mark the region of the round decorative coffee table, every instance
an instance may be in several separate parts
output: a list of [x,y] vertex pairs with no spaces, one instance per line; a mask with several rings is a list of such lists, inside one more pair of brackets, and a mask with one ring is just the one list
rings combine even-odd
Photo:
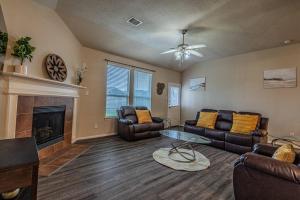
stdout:
[[162,148],[158,150],[153,153],[153,158],[158,162],[164,165],[177,170],[196,171],[208,168],[210,166],[210,162],[205,156],[198,152],[194,150],[194,145],[204,144],[208,144],[212,142],[209,139],[201,136],[190,133],[180,131],[172,130],[164,130],[160,132],[161,134],[168,137],[173,138],[179,141],[171,143],[171,148]]

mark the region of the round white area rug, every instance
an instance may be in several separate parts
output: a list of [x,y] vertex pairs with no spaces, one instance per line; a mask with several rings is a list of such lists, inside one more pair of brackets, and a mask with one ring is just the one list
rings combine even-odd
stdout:
[[[182,162],[173,161],[175,160],[184,161],[186,160],[178,154],[176,153],[171,154],[171,159],[169,156],[169,150],[172,148],[161,148],[159,149],[153,153],[153,156],[154,160],[161,164],[176,170],[193,171],[198,171],[206,169],[210,166],[210,161],[205,156],[200,153],[196,151],[195,152],[196,160],[192,162],[188,163]],[[185,152],[191,154],[192,154],[192,150],[184,149],[180,148],[179,151],[181,152]]]

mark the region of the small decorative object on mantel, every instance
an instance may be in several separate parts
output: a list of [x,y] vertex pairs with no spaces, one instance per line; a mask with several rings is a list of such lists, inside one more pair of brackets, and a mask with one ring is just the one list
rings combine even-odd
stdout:
[[81,67],[80,65],[79,69],[78,67],[75,75],[76,76],[75,83],[76,85],[80,85],[83,80],[84,76],[84,73],[87,72],[87,68],[88,69],[85,63],[83,63]]
[[1,195],[3,199],[7,200],[12,199],[16,197],[17,197],[18,193],[19,195],[20,189],[18,189],[20,188],[16,189],[12,191],[7,192],[3,192]]
[[46,58],[44,64],[46,68],[48,74],[51,79],[54,80],[62,82],[66,80],[67,76],[67,68],[65,64],[65,63],[61,57],[55,54],[48,54]]
[[190,79],[190,84],[189,89],[193,91],[198,89],[200,88],[205,89],[206,85],[206,77],[200,77],[198,78]]
[[157,93],[158,95],[162,95],[163,93],[163,91],[165,87],[165,83],[157,83]]
[[297,68],[284,68],[282,69],[277,69],[265,70],[264,73],[264,88],[268,88],[266,89],[273,88],[292,88],[297,87]]
[[16,65],[15,68],[15,72],[27,75],[28,71],[28,67],[23,63],[28,59],[31,63],[32,57],[33,59],[32,53],[34,52],[35,48],[36,47],[31,46],[29,42],[32,39],[29,37],[22,37],[18,40],[17,40],[13,48],[13,53],[11,54],[20,60],[20,65]]

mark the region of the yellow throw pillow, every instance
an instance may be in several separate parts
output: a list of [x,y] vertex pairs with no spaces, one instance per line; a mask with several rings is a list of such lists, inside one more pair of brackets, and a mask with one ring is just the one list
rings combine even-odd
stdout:
[[283,145],[276,150],[272,157],[273,158],[277,160],[293,164],[295,160],[296,153],[292,145],[290,144],[286,144],[284,145]]
[[150,113],[150,111],[148,110],[136,110],[136,114],[138,119],[138,123],[140,124],[147,123],[152,123],[152,119]]
[[216,121],[218,116],[218,113],[216,112],[200,112],[200,116],[199,118],[196,126],[202,127],[205,128],[209,128],[213,129],[215,126]]
[[233,124],[230,132],[235,133],[248,134],[255,130],[256,130],[257,125],[259,118],[259,116],[258,115],[254,115],[240,114],[233,113]]

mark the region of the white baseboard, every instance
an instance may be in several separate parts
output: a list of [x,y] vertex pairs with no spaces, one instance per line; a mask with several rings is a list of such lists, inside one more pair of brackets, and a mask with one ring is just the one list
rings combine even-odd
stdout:
[[83,140],[93,139],[100,138],[104,137],[118,135],[115,133],[104,133],[106,134],[101,134],[89,136],[79,137],[74,139],[72,142],[73,143]]

